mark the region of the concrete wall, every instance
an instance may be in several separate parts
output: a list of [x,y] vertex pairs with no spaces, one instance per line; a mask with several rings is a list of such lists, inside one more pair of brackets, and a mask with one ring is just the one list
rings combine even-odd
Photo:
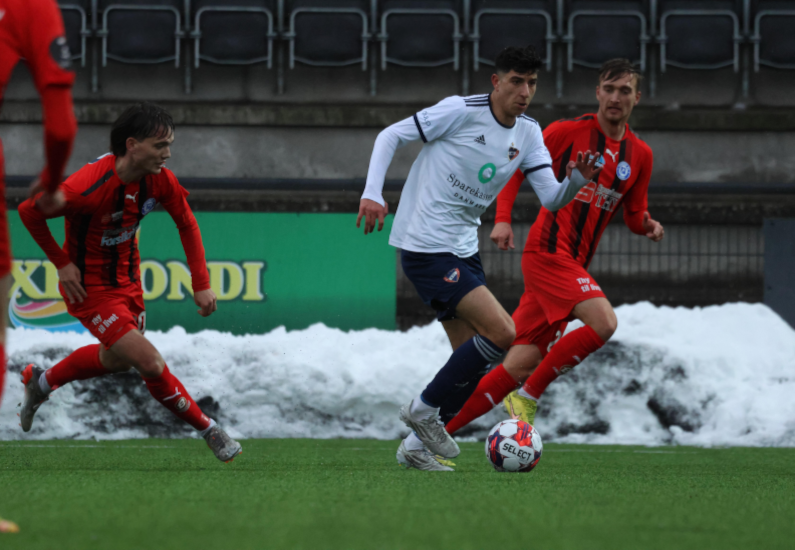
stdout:
[[[178,126],[170,167],[181,177],[256,178],[297,178],[340,179],[365,177],[373,144],[379,130],[375,128],[335,128],[208,126]],[[655,153],[654,182],[692,182],[795,183],[795,132],[649,131],[639,132]],[[37,173],[43,164],[41,125],[32,123],[20,124],[0,124],[0,137],[3,141],[7,175],[31,175]],[[82,124],[68,170],[73,171],[108,150],[109,129],[107,125]],[[419,142],[397,151],[387,178],[405,178],[420,147]]]

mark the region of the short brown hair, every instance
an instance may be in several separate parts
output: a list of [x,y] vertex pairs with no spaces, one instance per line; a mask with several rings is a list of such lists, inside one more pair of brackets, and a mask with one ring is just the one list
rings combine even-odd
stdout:
[[605,81],[610,81],[628,74],[633,75],[636,85],[636,92],[639,88],[643,76],[630,60],[623,58],[616,58],[607,61],[601,66],[598,79],[598,85]]
[[142,102],[130,105],[116,120],[111,127],[111,152],[118,157],[122,157],[127,153],[126,141],[130,136],[139,141],[155,136],[164,138],[174,131],[174,123],[170,114],[161,107],[148,102]]

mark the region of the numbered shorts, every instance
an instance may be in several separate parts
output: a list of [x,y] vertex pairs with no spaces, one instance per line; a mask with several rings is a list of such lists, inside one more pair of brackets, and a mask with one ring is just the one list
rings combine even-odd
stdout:
[[455,310],[460,300],[475,288],[486,284],[479,253],[463,259],[451,253],[420,253],[401,250],[401,263],[404,273],[414,285],[424,303],[434,308],[437,312],[437,320],[442,321],[456,319]]
[[517,335],[513,345],[524,345],[535,344],[544,356],[549,352],[552,346],[562,335],[569,321],[573,320],[571,313],[576,305],[586,300],[605,296],[600,287],[581,265],[569,257],[562,254],[555,254],[524,252],[522,260],[522,270],[524,278],[525,290],[518,307],[512,316],[516,327]]
[[130,331],[136,329],[143,333],[145,331],[146,319],[142,289],[138,286],[131,286],[105,291],[92,290],[91,286],[87,289],[88,298],[81,303],[71,304],[59,285],[62,294],[67,305],[68,312],[77,319],[108,349],[122,337]]

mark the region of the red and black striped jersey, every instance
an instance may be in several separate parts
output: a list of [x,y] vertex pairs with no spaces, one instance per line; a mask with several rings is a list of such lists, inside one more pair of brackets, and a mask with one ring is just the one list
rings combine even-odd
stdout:
[[[35,199],[28,199],[19,206],[19,213],[23,222],[52,263],[59,269],[72,262],[81,270],[84,287],[93,287],[105,290],[140,283],[140,259],[136,234],[143,218],[159,204],[172,216],[178,228],[192,276],[192,286],[195,293],[210,288],[204,250],[197,222],[186,200],[188,193],[170,170],[163,168],[160,174],[147,176],[136,182],[126,183],[119,178],[115,171],[116,156],[107,154],[81,168],[66,180],[61,188],[66,198],[66,205],[63,211],[51,216],[44,216],[35,205]],[[46,223],[46,218],[64,216],[66,238],[63,249],[57,245]]]
[[[596,179],[584,187],[568,205],[554,213],[542,207],[530,231],[524,252],[567,254],[587,268],[591,261],[603,232],[619,207],[623,205],[625,223],[634,233],[645,234],[642,224],[644,214],[647,210],[647,192],[653,165],[652,150],[627,126],[622,141],[615,141],[604,134],[594,113],[570,120],[560,120],[549,125],[544,132],[544,140],[553,160],[553,168],[560,182],[565,179],[567,162],[576,159],[578,152],[598,151],[605,165]],[[511,222],[511,211],[524,176],[518,171],[498,197],[496,222]]]

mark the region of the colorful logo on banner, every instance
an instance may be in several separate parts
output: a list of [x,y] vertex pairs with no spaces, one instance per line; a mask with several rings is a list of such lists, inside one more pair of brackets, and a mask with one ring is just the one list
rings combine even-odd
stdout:
[[[79,321],[69,315],[64,301],[58,290],[57,270],[51,262],[37,259],[15,259],[12,266],[13,285],[10,291],[8,314],[12,326],[33,329],[82,332],[86,330]],[[209,261],[208,266],[211,286],[220,302],[238,300],[249,302],[263,302],[268,299],[261,289],[262,275],[266,266],[262,261],[241,262],[221,261]],[[141,264],[141,274],[143,281],[144,300],[151,301],[162,299],[171,302],[183,301],[192,297],[191,276],[189,269],[183,262],[177,261],[160,262],[155,260],[144,260]]]

